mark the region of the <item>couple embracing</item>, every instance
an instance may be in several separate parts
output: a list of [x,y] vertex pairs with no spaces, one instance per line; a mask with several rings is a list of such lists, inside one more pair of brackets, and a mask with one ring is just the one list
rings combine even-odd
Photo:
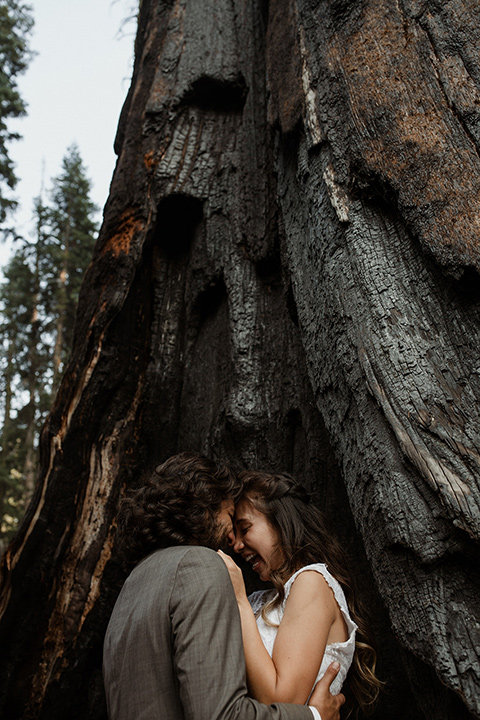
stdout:
[[[246,471],[237,475],[230,467],[199,455],[183,453],[166,460],[133,496],[123,501],[118,520],[120,541],[129,560],[137,563],[122,588],[110,620],[104,644],[104,677],[109,720],[320,720],[338,720],[345,697],[340,693],[346,674],[352,700],[365,712],[374,705],[380,684],[375,675],[375,656],[352,590],[341,548],[325,530],[322,517],[304,489],[288,475]],[[232,558],[222,551],[230,544],[271,587],[247,598],[242,573]]]

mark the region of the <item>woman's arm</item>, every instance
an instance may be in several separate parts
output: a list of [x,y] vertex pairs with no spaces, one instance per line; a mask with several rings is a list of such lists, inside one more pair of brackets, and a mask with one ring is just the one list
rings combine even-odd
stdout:
[[293,584],[285,606],[285,612],[277,632],[272,659],[265,648],[257,627],[255,618],[248,601],[241,572],[232,559],[222,554],[230,573],[240,613],[249,692],[255,699],[268,704],[275,702],[305,703],[313,687],[325,650],[329,634],[338,612],[338,607],[332,591],[321,574],[314,571],[302,571]]

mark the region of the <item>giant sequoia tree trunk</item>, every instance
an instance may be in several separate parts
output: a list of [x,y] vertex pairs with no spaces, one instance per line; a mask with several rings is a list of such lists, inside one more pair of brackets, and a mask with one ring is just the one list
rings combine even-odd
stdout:
[[115,554],[115,514],[119,498],[144,469],[179,450],[196,449],[246,465],[285,468],[306,479],[353,557],[363,599],[372,612],[386,692],[376,718],[480,718],[479,496],[480,298],[480,157],[480,10],[475,2],[423,0],[269,0],[142,0],[133,81],[120,121],[117,143],[119,158],[98,244],[82,290],[72,358],[42,438],[40,477],[31,507],[15,542],[3,557],[1,716],[12,718],[105,718],[100,670],[102,636],[123,576]]

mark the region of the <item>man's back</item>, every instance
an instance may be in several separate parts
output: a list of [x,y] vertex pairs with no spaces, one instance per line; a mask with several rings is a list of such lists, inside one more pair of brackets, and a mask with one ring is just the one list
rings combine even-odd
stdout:
[[144,718],[183,718],[183,713],[172,661],[172,634],[169,605],[179,563],[190,548],[186,547],[174,547],[152,553],[136,566],[126,581],[115,606],[107,631],[104,648],[104,676],[109,717],[115,720],[130,720]]
[[104,649],[104,679],[110,720],[238,720],[313,720],[308,707],[291,705],[264,706],[247,697],[244,659],[239,614],[233,590],[225,564],[215,552],[203,547],[170,547],[152,553],[135,568],[127,580],[115,606],[107,631]]

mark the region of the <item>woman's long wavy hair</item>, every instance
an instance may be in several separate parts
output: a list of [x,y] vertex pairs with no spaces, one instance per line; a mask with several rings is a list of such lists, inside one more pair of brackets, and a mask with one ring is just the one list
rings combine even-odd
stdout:
[[237,474],[225,464],[195,453],[183,453],[173,456],[156,468],[145,483],[122,501],[117,519],[119,548],[128,564],[137,562],[155,550],[177,545],[197,544],[213,547],[218,535],[218,513],[224,500],[237,498],[240,488]]
[[363,713],[368,716],[374,710],[383,683],[375,676],[376,656],[369,629],[365,620],[365,613],[356,596],[353,580],[348,569],[348,560],[338,541],[327,531],[323,515],[311,502],[309,493],[287,473],[273,474],[255,471],[244,471],[239,475],[243,486],[241,500],[246,500],[256,509],[264,514],[270,524],[278,533],[284,560],[281,566],[270,574],[270,579],[276,591],[276,595],[261,611],[266,622],[266,612],[273,607],[280,605],[284,598],[284,584],[291,575],[305,565],[321,562],[327,565],[331,573],[342,586],[352,619],[358,626],[354,659],[347,677],[347,685]]

